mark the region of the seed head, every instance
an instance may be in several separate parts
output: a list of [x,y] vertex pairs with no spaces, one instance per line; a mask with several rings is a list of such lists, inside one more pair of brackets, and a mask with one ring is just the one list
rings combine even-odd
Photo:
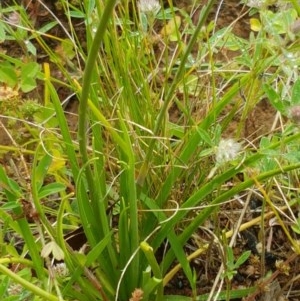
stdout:
[[241,150],[241,144],[230,138],[231,139],[221,139],[221,140],[217,148],[215,156],[217,164],[222,164],[230,161],[235,159],[238,155]]
[[20,296],[23,290],[23,287],[19,284],[13,283],[15,284],[11,284],[8,288],[8,290],[7,290],[9,295],[11,296],[15,296],[19,295]]
[[143,299],[143,293],[144,293],[142,289],[138,288],[136,288],[132,293],[132,298],[130,298],[130,301],[139,301]]
[[159,11],[161,7],[159,1],[155,0],[140,0],[139,3],[139,8],[141,13],[150,14],[155,14]]
[[15,11],[11,13],[10,13],[7,19],[8,23],[12,25],[15,25],[16,26],[21,24],[21,18],[20,14]]
[[248,6],[252,8],[261,8],[265,6],[266,5],[266,1],[264,0],[249,0],[246,2],[247,6]]
[[70,274],[68,269],[66,265],[64,264],[66,263],[59,263],[55,265],[54,264],[53,269],[55,274],[59,277],[64,278],[68,276],[70,275],[68,274]]

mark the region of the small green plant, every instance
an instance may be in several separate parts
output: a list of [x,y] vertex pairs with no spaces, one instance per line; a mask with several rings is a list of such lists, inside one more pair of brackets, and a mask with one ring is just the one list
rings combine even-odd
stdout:
[[225,262],[225,271],[224,269],[223,277],[227,278],[230,282],[237,273],[238,268],[244,263],[245,263],[251,254],[251,251],[247,251],[241,254],[241,256],[236,259],[235,258],[233,250],[231,247],[227,246],[225,252],[226,261]]
[[37,87],[36,81],[38,77],[40,69],[39,64],[35,62],[23,63],[19,66],[20,62],[19,61],[17,66],[10,63],[7,61],[1,64],[0,73],[1,79],[1,83],[10,87],[14,88],[15,91],[21,90],[22,92],[27,93],[31,91]]

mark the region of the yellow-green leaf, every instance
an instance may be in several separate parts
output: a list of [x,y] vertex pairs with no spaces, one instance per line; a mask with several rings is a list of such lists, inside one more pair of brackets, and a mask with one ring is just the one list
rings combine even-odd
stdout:
[[251,30],[257,32],[261,30],[261,24],[259,20],[255,18],[251,18],[250,21],[250,26]]
[[162,28],[161,33],[164,36],[168,36],[171,40],[172,41],[177,41],[178,37],[177,31],[179,28],[181,24],[181,20],[180,16],[175,16],[173,19],[169,20],[169,22]]
[[62,155],[58,149],[53,149],[52,152],[52,162],[49,168],[49,173],[54,173],[62,169],[65,165],[65,160]]

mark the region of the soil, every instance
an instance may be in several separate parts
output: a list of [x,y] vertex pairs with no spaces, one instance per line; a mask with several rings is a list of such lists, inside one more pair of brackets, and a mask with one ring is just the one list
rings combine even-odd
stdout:
[[[262,234],[259,227],[253,227],[243,233],[237,240],[234,250],[236,256],[240,256],[245,250],[251,250],[251,255],[247,263],[241,267],[233,278],[232,283],[232,288],[246,288],[252,286],[260,287],[259,295],[252,294],[246,300],[283,300],[284,293],[292,286],[294,296],[290,295],[289,300],[300,300],[300,293],[298,296],[296,291],[300,289],[300,284],[299,280],[292,281],[299,273],[299,258],[292,257],[293,253],[280,227],[276,226],[268,226],[264,235],[272,240],[271,247],[262,254],[258,251],[259,238]],[[244,124],[240,131],[240,137],[253,141],[259,141],[259,137],[268,134],[277,127],[276,112],[266,99],[261,99],[253,108],[251,113],[241,122],[242,112],[236,114],[233,120],[229,125],[224,134],[227,137],[235,137],[238,125]],[[217,245],[212,243],[213,239],[207,230],[199,230],[195,239],[185,248],[188,254],[197,248],[197,243],[202,244],[209,243],[209,250],[191,262],[197,277],[197,294],[209,293],[222,263],[222,255]],[[246,8],[235,0],[225,0],[221,6],[217,3],[209,17],[210,21],[216,19],[217,29],[231,25],[235,34],[243,38],[248,38],[250,33],[249,18]],[[237,220],[244,205],[237,201],[226,208],[226,205],[217,218],[221,228],[230,228]],[[166,287],[167,294],[190,296],[192,293],[187,281],[180,271]],[[66,108],[66,112],[70,128],[75,131],[77,127],[77,108],[79,103],[75,100],[71,100]],[[269,284],[263,277],[266,271],[271,270],[276,271],[278,259],[289,267],[288,273],[279,273]],[[7,119],[0,117],[0,145],[12,145],[13,141],[4,128],[8,127]],[[48,21],[50,16],[36,10],[41,8],[30,7],[31,13],[36,22],[42,23]],[[246,221],[254,218],[260,213],[252,213],[261,205],[259,200],[252,199],[252,210],[249,209],[244,219]],[[10,50],[15,56],[19,55],[18,45],[9,42],[0,45],[2,49]],[[170,119],[174,122],[179,119],[180,112],[174,105],[170,110]],[[221,54],[219,59],[226,60],[230,59],[235,53],[226,52]],[[61,100],[65,99],[66,93],[65,89],[59,88]],[[44,1],[54,9],[52,1]],[[42,91],[34,91],[36,96],[42,95]],[[187,4],[183,1],[179,1],[181,7]],[[24,95],[25,99],[32,95]],[[229,112],[232,107],[227,107]],[[222,116],[227,116],[225,111]],[[240,297],[234,300],[241,300]],[[4,159],[3,164],[7,164]]]

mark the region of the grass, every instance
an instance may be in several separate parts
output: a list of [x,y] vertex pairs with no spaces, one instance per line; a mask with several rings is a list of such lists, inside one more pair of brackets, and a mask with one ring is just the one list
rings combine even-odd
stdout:
[[[274,217],[293,253],[293,261],[300,252],[296,236],[300,230],[296,209],[299,201],[297,190],[299,162],[299,121],[298,36],[292,27],[298,16],[299,6],[295,0],[273,12],[266,7],[247,7],[250,13],[258,13],[251,20],[251,33],[249,39],[241,39],[233,33],[231,26],[218,30],[213,22],[208,23],[207,19],[216,1],[209,0],[201,9],[196,2],[180,9],[171,2],[149,11],[143,10],[142,1],[138,6],[126,1],[116,5],[116,1],[84,1],[80,4],[70,1],[60,0],[52,11],[39,1],[26,8],[16,3],[2,8],[0,36],[5,45],[13,45],[15,52],[1,52],[1,122],[10,142],[0,146],[2,156],[0,170],[1,195],[0,219],[1,225],[0,294],[2,300],[79,300],[228,300],[245,297],[250,301],[289,268],[289,260],[278,265],[275,272],[264,263],[264,253],[269,252],[269,218]],[[251,265],[251,252],[245,247],[234,253],[238,235],[257,225],[261,226],[260,238],[262,245],[260,277],[265,279],[258,290],[256,281],[241,289],[235,289],[235,277],[246,265]],[[278,122],[274,122],[274,128],[256,138],[243,136],[243,130],[255,107],[263,98],[276,109]],[[192,261],[202,257],[214,268],[208,276],[215,281],[204,291],[199,286],[199,272]],[[85,251],[71,248],[65,237],[81,225],[88,242]],[[167,291],[179,272],[186,278],[190,293],[184,297]],[[254,195],[262,202],[262,210],[260,216],[250,221],[246,217],[247,206]],[[65,106],[79,100],[78,128],[71,128]],[[243,203],[239,217],[230,219],[225,227],[220,224],[219,215],[237,207],[237,200]],[[226,50],[235,52],[230,59],[218,59],[217,55]],[[43,94],[28,100],[26,96],[37,91],[38,86],[43,86]],[[43,13],[50,19],[45,24],[38,22]],[[235,120],[239,116],[235,129],[228,134],[229,127]],[[69,96],[63,99],[58,87],[66,90]],[[199,12],[197,23],[191,22],[195,11]],[[26,137],[17,134],[20,130],[28,133]],[[180,112],[175,118],[174,109]]]

